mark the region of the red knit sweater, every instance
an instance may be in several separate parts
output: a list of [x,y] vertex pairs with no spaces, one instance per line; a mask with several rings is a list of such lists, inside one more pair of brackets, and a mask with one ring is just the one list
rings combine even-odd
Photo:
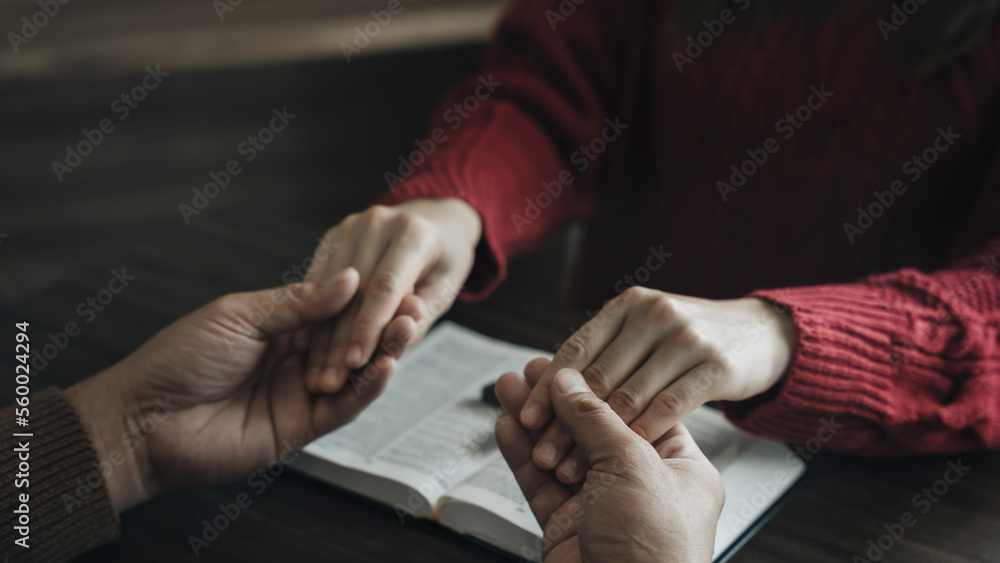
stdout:
[[842,1],[816,25],[781,15],[762,24],[729,23],[747,2],[739,0],[689,39],[674,19],[674,2],[516,1],[496,31],[480,74],[455,87],[436,112],[423,147],[435,149],[429,159],[415,155],[383,201],[393,203],[420,197],[460,197],[483,216],[485,251],[477,261],[466,298],[484,297],[505,277],[507,257],[530,248],[559,226],[576,219],[589,219],[585,255],[578,275],[580,304],[595,308],[633,283],[691,296],[731,298],[749,294],[789,306],[799,338],[784,384],[763,398],[723,406],[736,424],[758,435],[798,443],[829,435],[823,422],[844,427],[823,447],[874,454],[929,453],[1000,447],[1000,161],[998,135],[1000,40],[995,33],[973,53],[930,75],[914,75],[900,62],[898,32],[884,32],[878,20],[891,18],[889,6],[858,0]]

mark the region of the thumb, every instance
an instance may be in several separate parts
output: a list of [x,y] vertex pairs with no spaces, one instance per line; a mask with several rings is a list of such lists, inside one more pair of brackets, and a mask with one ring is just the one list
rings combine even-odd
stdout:
[[265,290],[236,294],[223,298],[224,307],[237,316],[241,321],[250,324],[243,332],[256,338],[263,338],[279,335],[302,327],[310,323],[326,320],[342,311],[354,296],[358,287],[359,275],[356,269],[347,268],[325,282],[301,282]]
[[588,387],[582,375],[576,370],[566,368],[556,373],[552,386],[552,403],[557,418],[586,456],[592,466],[609,459],[617,459],[630,443],[638,441],[648,448],[647,443],[630,429],[608,404],[595,395]]

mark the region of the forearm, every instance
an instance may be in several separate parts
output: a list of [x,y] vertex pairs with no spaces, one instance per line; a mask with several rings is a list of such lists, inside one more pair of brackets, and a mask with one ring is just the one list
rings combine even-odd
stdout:
[[[30,425],[25,428],[14,425],[15,417],[12,408],[0,413],[0,432],[3,444],[0,453],[0,474],[14,481],[0,488],[0,503],[5,507],[0,523],[4,554],[10,554],[12,561],[56,562],[65,560],[114,539],[118,534],[118,517],[99,469],[98,457],[78,414],[62,392],[56,389],[48,389],[30,397]],[[26,437],[12,435],[16,433],[31,433]]]
[[[434,152],[424,152],[391,170],[390,191],[381,202],[389,204],[425,197],[457,197],[469,203],[482,216],[485,260],[478,260],[471,290],[478,294],[487,293],[504,276],[507,256],[529,249],[560,224],[590,215],[595,210],[598,176],[611,148],[623,147],[629,124],[622,121],[612,101],[620,99],[623,43],[642,40],[627,24],[632,6],[600,1],[579,5],[572,18],[553,26],[545,14],[558,12],[557,0],[514,3],[498,28],[480,72],[452,89],[435,110],[426,138]],[[592,152],[591,144],[598,143],[600,150]]]

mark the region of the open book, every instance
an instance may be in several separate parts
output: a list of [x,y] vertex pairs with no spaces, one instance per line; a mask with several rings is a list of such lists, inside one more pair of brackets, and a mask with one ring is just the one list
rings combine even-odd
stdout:
[[[502,409],[481,401],[482,389],[507,370],[521,372],[527,361],[547,353],[489,338],[450,322],[444,322],[403,357],[384,394],[351,423],[310,443],[294,466],[300,471],[392,507],[401,519],[405,516],[433,519],[444,526],[487,543],[522,560],[541,561],[541,529],[497,447],[493,431]],[[683,420],[702,450],[720,471],[727,495],[716,537],[715,561],[726,559],[769,510],[804,473],[805,464],[786,446],[747,435],[734,427],[716,411],[702,406]]]

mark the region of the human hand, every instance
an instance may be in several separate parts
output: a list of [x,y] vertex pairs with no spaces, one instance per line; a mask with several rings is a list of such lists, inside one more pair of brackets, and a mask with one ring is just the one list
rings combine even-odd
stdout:
[[304,279],[308,281],[323,281],[349,265],[360,272],[359,293],[343,314],[333,321],[313,327],[306,384],[312,392],[334,393],[342,388],[351,370],[365,365],[376,350],[384,331],[393,318],[406,315],[419,320],[418,333],[409,345],[420,339],[432,323],[451,306],[471,270],[481,230],[479,214],[470,206],[459,199],[418,199],[391,207],[373,206],[361,213],[351,215],[327,232],[315,253],[313,265]]
[[[325,320],[339,313],[358,290],[358,272],[349,268],[322,284],[306,282],[258,292],[231,294],[214,301],[171,324],[118,364],[66,391],[86,427],[101,461],[122,459],[105,479],[114,505],[120,511],[174,487],[225,483],[273,461],[289,444],[297,448],[351,420],[382,391],[396,359],[384,355],[371,365],[363,386],[349,387],[334,395],[313,395],[304,387],[306,341],[293,342],[293,334],[307,323]],[[136,447],[125,447],[125,434],[152,418],[158,422],[154,430]],[[415,333],[415,323],[410,317],[398,317],[385,334],[405,341]]]
[[[540,429],[551,419],[550,388],[555,374],[566,367],[581,371],[590,388],[614,410],[635,432],[653,443],[696,407],[713,400],[743,400],[763,393],[777,384],[788,366],[796,338],[794,327],[789,317],[761,299],[709,300],[675,295],[636,286],[623,292],[561,346],[529,398],[519,420],[527,428]],[[555,422],[549,425],[535,447],[533,458],[541,468],[554,469],[562,482],[576,483],[584,476],[584,453],[578,450],[570,452],[573,442],[568,431]]]
[[552,381],[551,395],[556,417],[569,431],[590,467],[579,493],[557,481],[552,471],[540,468],[532,461],[532,447],[538,434],[524,429],[516,419],[531,390],[529,382],[539,379],[547,363],[536,359],[524,370],[528,381],[513,373],[503,374],[496,384],[497,394],[509,414],[498,421],[496,431],[498,444],[544,532],[541,549],[545,563],[610,562],[711,562],[715,535],[725,493],[718,472],[704,456],[682,424],[675,425],[653,446],[630,430],[615,412],[588,389],[581,374],[573,370],[561,370]]

